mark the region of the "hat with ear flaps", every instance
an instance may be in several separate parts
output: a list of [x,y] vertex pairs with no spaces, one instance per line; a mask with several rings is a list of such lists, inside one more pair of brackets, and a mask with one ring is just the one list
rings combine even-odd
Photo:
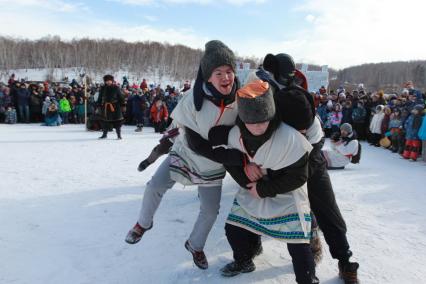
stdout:
[[256,80],[249,83],[237,91],[237,96],[238,114],[242,122],[249,124],[259,123],[272,120],[274,118],[276,111],[273,95],[272,91],[268,83],[261,80]]
[[267,71],[271,72],[274,76],[275,79],[279,84],[287,86],[293,81],[296,71],[296,67],[293,59],[290,55],[283,53],[275,55],[271,54],[267,54],[264,59],[263,64],[263,68]]

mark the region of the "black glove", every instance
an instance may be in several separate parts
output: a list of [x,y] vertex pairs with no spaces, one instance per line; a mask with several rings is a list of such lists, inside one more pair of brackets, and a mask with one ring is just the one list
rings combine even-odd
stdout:
[[228,143],[228,139],[229,133],[233,126],[223,125],[213,126],[209,131],[208,136],[209,141],[212,146],[223,145],[227,145]]
[[151,163],[147,160],[149,159],[147,159],[143,160],[139,165],[138,168],[137,168],[139,172],[141,172],[145,170]]

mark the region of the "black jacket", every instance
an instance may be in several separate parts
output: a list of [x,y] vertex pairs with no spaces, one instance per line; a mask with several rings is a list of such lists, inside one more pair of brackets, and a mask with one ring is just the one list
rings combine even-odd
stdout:
[[104,85],[100,90],[98,99],[97,104],[100,110],[101,119],[105,121],[118,121],[123,120],[123,116],[122,112],[121,107],[125,105],[124,99],[123,95],[118,87],[113,85],[111,86]]
[[[261,180],[257,181],[257,191],[260,197],[274,197],[278,194],[283,194],[296,189],[303,185],[308,180],[308,154],[306,154],[290,166],[277,170],[268,169],[266,174]],[[251,137],[248,131],[240,121],[236,121],[240,128],[243,141],[246,148],[254,155],[261,145],[269,139],[279,124],[276,124],[273,120],[270,124],[270,126],[263,136]],[[251,183],[245,174],[243,165],[232,165],[226,160],[222,162],[229,173],[238,184],[243,188],[247,188],[247,184]],[[231,127],[227,126],[218,126],[213,128],[209,132],[209,140],[215,145],[228,144],[228,137]],[[225,154],[224,157],[231,157]]]

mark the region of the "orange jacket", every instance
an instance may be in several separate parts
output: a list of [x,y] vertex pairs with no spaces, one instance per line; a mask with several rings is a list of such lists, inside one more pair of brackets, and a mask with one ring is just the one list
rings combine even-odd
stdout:
[[154,104],[151,109],[151,118],[153,122],[160,122],[163,120],[167,120],[168,118],[168,112],[167,108],[164,104],[159,108]]

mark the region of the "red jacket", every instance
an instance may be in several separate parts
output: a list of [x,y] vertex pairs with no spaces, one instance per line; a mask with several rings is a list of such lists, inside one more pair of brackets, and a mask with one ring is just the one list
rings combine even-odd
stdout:
[[166,106],[164,105],[163,105],[159,108],[154,104],[151,109],[151,118],[153,122],[157,123],[168,119],[168,111]]

